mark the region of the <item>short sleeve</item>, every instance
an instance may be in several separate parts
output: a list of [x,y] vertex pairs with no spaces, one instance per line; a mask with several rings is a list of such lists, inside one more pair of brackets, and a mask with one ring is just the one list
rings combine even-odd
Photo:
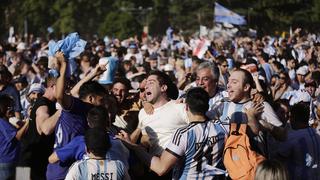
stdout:
[[187,138],[186,133],[182,133],[182,128],[179,128],[173,135],[171,138],[169,143],[167,144],[166,151],[170,153],[178,158],[179,158],[184,155],[185,155],[187,144]]
[[14,111],[16,112],[20,112],[22,109],[20,98],[19,90],[18,92],[17,89],[14,87],[12,87],[12,91],[10,95],[11,95],[14,100]]
[[17,131],[13,126],[6,121],[2,119],[0,119],[0,129],[1,135],[2,133],[4,137],[7,142],[11,141],[15,138]]
[[84,102],[77,98],[73,97],[72,96],[72,101],[70,107],[67,109],[65,110],[71,112],[75,114],[84,114],[86,116],[88,111],[89,111],[92,106],[91,104],[87,103]]
[[80,137],[75,137],[72,141],[61,148],[57,149],[56,152],[58,157],[61,162],[67,162],[71,160],[81,160],[83,156],[85,153],[85,144],[83,136],[78,136]]
[[189,119],[187,115],[186,109],[186,105],[183,103],[179,103],[181,104],[177,104],[177,107],[181,117],[183,118],[183,121],[184,119],[186,123],[189,123]]
[[117,171],[117,175],[118,175],[117,179],[125,179],[123,178],[128,176],[128,171],[127,169],[121,161],[117,160],[116,163]]
[[76,162],[70,167],[65,179],[66,180],[77,180],[80,178],[78,177],[80,173],[79,170],[79,164],[80,162],[78,161]]
[[283,124],[282,123],[279,119],[278,116],[277,116],[272,108],[269,103],[265,102],[264,103],[264,110],[261,116],[262,119],[271,124],[275,126],[279,127]]

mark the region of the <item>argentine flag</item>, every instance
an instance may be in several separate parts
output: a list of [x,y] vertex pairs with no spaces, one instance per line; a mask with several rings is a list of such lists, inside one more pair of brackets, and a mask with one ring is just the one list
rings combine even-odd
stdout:
[[214,21],[217,22],[224,23],[224,22],[236,25],[246,25],[246,21],[244,17],[245,16],[240,16],[240,15],[224,7],[217,3],[215,3],[214,16]]

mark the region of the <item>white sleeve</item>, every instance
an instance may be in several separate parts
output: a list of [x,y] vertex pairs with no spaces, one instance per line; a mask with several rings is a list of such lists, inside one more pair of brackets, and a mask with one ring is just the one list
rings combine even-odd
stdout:
[[280,127],[282,124],[282,122],[281,122],[271,106],[270,105],[269,103],[265,102],[264,103],[264,108],[263,112],[261,116],[262,120],[263,120],[275,126]]
[[187,138],[186,133],[182,133],[181,130],[181,128],[180,128],[176,130],[176,131],[171,138],[169,143],[167,144],[166,151],[167,151],[173,155],[179,158],[184,155],[185,155],[187,144]]
[[137,128],[141,129],[141,133],[144,135],[146,135],[145,126],[144,128],[143,121],[144,117],[146,114],[144,110],[145,109],[141,109],[139,112],[138,117],[138,124]]
[[181,104],[177,104],[177,108],[178,106],[179,113],[185,122],[188,124],[190,123],[188,116],[187,117],[186,107],[185,103],[179,103]]
[[79,179],[78,174],[79,176],[80,171],[79,173],[79,165],[78,167],[80,160],[78,163],[78,161],[74,163],[72,163],[74,164],[70,167],[65,179],[66,180],[75,180]]

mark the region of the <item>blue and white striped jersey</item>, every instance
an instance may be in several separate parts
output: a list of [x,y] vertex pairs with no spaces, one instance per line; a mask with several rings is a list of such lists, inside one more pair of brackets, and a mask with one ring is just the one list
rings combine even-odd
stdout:
[[212,179],[213,175],[218,175],[225,174],[225,171],[221,168],[222,162],[222,155],[223,151],[224,143],[226,136],[225,132],[221,124],[215,123],[211,121],[206,121],[204,122],[191,122],[188,126],[178,129],[173,135],[169,143],[166,148],[166,152],[167,151],[180,159],[179,163],[175,167],[173,173],[173,179]]
[[71,167],[66,177],[66,180],[98,180],[102,179],[109,180],[115,180],[130,179],[127,170],[121,161],[115,161],[106,159],[102,160],[92,159],[85,159],[87,160],[83,160],[75,162]]
[[[219,105],[217,106],[213,109],[207,112],[207,116],[212,120],[215,122],[221,122],[226,131],[229,133],[229,129],[231,121],[232,122],[239,123],[243,122],[247,122],[247,117],[245,113],[245,109],[249,109],[253,106],[253,102],[250,100],[246,102],[242,103],[235,103],[231,101],[228,100],[223,102]],[[263,103],[264,109],[259,120],[260,121],[265,121],[273,125],[278,127],[282,125],[282,122],[280,121],[272,108],[269,103],[265,102]],[[258,136],[253,137],[251,136],[248,137],[252,139],[255,141],[251,141],[251,144],[253,149],[261,154],[265,155],[268,153],[267,150],[267,146],[265,138],[266,138],[264,132],[260,131]]]
[[[247,121],[247,117],[245,113],[245,109],[249,109],[253,106],[253,102],[250,100],[246,102],[242,103],[236,103],[228,100],[221,103],[217,106],[207,112],[207,116],[212,120],[216,121],[219,120],[224,126],[228,133],[229,131],[229,126],[230,122],[238,122],[238,123]],[[269,103],[265,102],[263,104],[264,108],[263,112],[262,112],[260,120],[263,120],[273,125],[278,127],[282,125],[282,122],[280,121],[272,108]]]

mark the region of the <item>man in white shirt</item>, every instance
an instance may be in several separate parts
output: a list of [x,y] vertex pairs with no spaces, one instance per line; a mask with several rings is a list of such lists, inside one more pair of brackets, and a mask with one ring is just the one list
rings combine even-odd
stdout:
[[190,124],[176,130],[172,135],[167,145],[165,150],[161,153],[160,157],[145,152],[143,148],[131,142],[127,134],[123,131],[118,136],[118,138],[122,139],[130,149],[134,151],[137,156],[155,172],[160,176],[164,175],[174,167],[172,179],[216,179],[225,177],[225,172],[222,167],[222,157],[225,138],[225,132],[221,124],[210,121],[205,114],[207,111],[209,98],[208,94],[201,88],[191,88],[186,95],[186,109],[187,115],[190,120]]
[[175,130],[188,124],[188,119],[186,113],[184,109],[185,108],[184,104],[179,104],[170,99],[176,99],[178,95],[178,90],[176,86],[165,73],[158,71],[152,71],[149,75],[146,82],[145,90],[146,98],[147,102],[151,103],[154,110],[153,114],[147,114],[144,109],[140,110],[139,115],[139,121],[138,128],[132,133],[131,137],[135,143],[140,131],[142,134],[141,143],[145,145],[149,149],[149,153],[153,155],[160,155],[165,148],[171,137]]

